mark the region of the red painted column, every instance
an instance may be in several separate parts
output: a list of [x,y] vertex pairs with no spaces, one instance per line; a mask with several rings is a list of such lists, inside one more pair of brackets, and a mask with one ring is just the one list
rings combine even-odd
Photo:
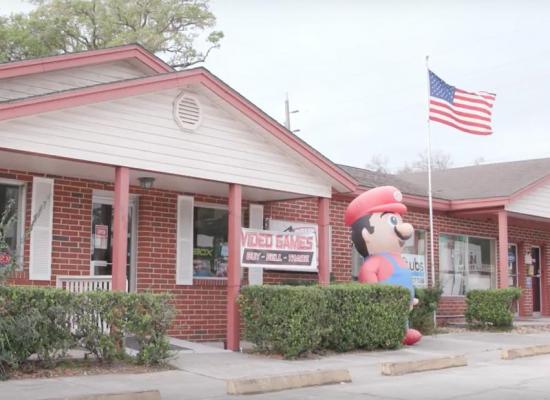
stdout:
[[318,254],[319,266],[318,279],[320,285],[328,285],[330,282],[330,275],[329,266],[330,262],[329,257],[330,239],[329,235],[330,217],[329,213],[330,203],[330,198],[318,198]]
[[506,210],[500,210],[498,213],[498,226],[499,230],[498,251],[498,271],[499,269],[498,278],[498,288],[504,288],[508,287],[508,218]]
[[237,300],[239,293],[241,277],[240,271],[241,265],[240,261],[241,243],[242,190],[240,185],[236,184],[230,184],[229,191],[229,209],[228,232],[228,245],[229,249],[227,279],[227,330],[226,337],[228,350],[237,351],[240,349],[240,318]]
[[114,211],[113,230],[112,259],[112,291],[125,291],[127,278],[126,274],[127,268],[127,241],[128,219],[129,195],[129,169],[126,167],[116,167],[115,176]]

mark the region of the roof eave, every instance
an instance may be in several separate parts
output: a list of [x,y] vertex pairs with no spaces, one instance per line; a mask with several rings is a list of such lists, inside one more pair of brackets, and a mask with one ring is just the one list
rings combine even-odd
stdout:
[[175,70],[159,58],[150,53],[139,45],[135,44],[116,47],[66,54],[0,64],[0,79],[22,76],[39,73],[102,63],[127,59],[136,59],[154,72],[159,73],[173,72]]
[[112,82],[89,87],[80,88],[64,92],[48,94],[30,98],[25,98],[0,104],[0,121],[89,104],[132,96],[154,91],[171,89],[186,84],[199,83],[226,101],[247,117],[271,133],[285,144],[289,146],[326,174],[338,184],[340,192],[353,192],[357,187],[357,182],[345,172],[270,117],[207,70],[201,67],[197,68],[124,81]]

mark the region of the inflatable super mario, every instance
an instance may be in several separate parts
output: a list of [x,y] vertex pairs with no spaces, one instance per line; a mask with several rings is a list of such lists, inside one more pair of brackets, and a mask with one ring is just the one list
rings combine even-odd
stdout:
[[[346,225],[351,226],[351,238],[357,251],[363,256],[365,260],[360,269],[358,279],[360,283],[375,284],[385,284],[401,286],[409,290],[411,299],[411,308],[419,302],[415,297],[411,271],[401,256],[401,251],[405,243],[414,233],[414,229],[411,224],[403,222],[402,216],[408,210],[402,202],[402,194],[398,189],[392,186],[383,186],[366,191],[353,200],[349,205],[344,216]],[[419,341],[422,336],[417,330],[407,328],[403,344],[411,345]]]

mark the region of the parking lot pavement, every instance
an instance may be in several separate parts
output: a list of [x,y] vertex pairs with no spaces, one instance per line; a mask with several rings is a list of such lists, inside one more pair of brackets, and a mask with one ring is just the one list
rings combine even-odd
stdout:
[[[245,400],[266,399],[423,399],[524,399],[550,399],[550,355],[506,361],[500,359],[500,350],[504,348],[532,346],[539,344],[550,344],[550,333],[526,334],[464,332],[426,337],[416,346],[403,348],[396,351],[358,352],[331,355],[314,359],[292,361],[255,355],[230,352],[199,347],[192,351],[187,350],[179,352],[171,362],[180,370],[130,375],[102,375],[0,382],[0,400],[39,400],[60,398],[77,395],[159,389],[164,400],[189,399],[205,400],[232,399],[237,397],[225,395],[225,379],[291,374],[301,371],[347,368],[351,372],[353,383],[308,388],[256,395],[243,396]],[[466,354],[469,364],[465,367],[419,373],[395,377],[381,376],[380,363],[391,361],[409,361],[458,354]]]
[[279,393],[271,393],[246,397],[247,400],[288,399],[314,399],[318,400],[331,399],[361,399],[428,400],[496,399],[503,400],[512,399],[533,400],[550,399],[550,355],[511,361],[476,362],[466,367],[392,377],[386,377],[379,375],[364,374],[358,369],[352,373],[353,383],[291,390]]

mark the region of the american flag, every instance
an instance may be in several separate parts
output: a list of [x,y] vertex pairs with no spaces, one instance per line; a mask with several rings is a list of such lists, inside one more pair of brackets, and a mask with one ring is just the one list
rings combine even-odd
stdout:
[[488,135],[492,134],[491,122],[492,108],[497,95],[486,92],[469,92],[455,87],[448,84],[431,71],[429,71],[430,93],[429,120],[448,125],[461,131],[478,135]]

